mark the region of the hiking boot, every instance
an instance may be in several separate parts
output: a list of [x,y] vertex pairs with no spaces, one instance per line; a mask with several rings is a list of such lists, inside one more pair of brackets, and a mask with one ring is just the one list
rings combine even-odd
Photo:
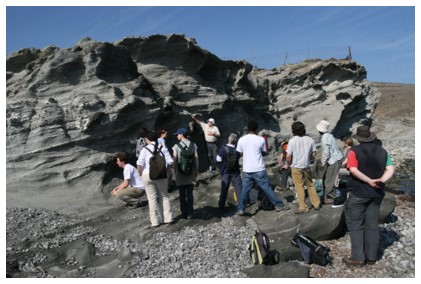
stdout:
[[285,191],[289,190],[288,189],[284,187],[278,186],[277,185],[275,189],[280,192]]
[[346,197],[342,196],[340,196],[335,198],[333,204],[332,203],[332,208],[336,208],[341,207],[343,206],[345,201],[346,201]]
[[245,214],[243,210],[239,210],[238,212],[237,210],[237,214],[240,216],[244,216]]
[[284,206],[275,206],[275,210],[278,212],[282,211],[286,211],[290,209],[290,207],[286,204],[282,205]]
[[129,205],[126,207],[130,210],[136,209],[142,206],[138,203],[134,203],[136,204]]
[[145,230],[147,230],[159,227],[160,225],[160,224],[152,226],[153,225],[148,224],[146,225],[144,225],[143,228]]
[[373,265],[376,264],[376,261],[365,260],[367,261],[365,262],[369,265]]
[[316,210],[320,210],[322,207],[321,203],[318,207],[312,207]]
[[334,203],[334,199],[329,197],[327,197],[326,199],[325,197],[324,204],[333,204]]
[[343,263],[344,263],[348,266],[359,266],[361,267],[365,265],[366,264],[365,261],[360,261],[354,260],[349,257],[344,257],[343,259]]

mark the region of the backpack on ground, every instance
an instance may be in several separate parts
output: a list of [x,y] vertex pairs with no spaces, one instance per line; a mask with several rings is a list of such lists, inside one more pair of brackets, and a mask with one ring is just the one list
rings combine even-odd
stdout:
[[261,188],[258,188],[258,195],[259,205],[259,209],[261,209],[265,211],[270,211],[275,210],[275,207],[270,201],[266,195]]
[[313,264],[313,263],[318,265],[325,266],[332,262],[331,258],[329,254],[330,249],[322,245],[313,239],[307,236],[305,236],[297,232],[291,241],[291,244],[296,247],[299,248],[304,261],[307,264]]
[[[195,166],[195,154],[193,150],[193,142],[190,142],[190,143],[188,147],[184,143],[180,141],[177,145],[181,150],[180,152],[180,156],[178,162],[178,172],[183,175],[190,175],[193,173]],[[180,145],[183,144],[184,146]]]
[[157,143],[155,143],[153,152],[147,147],[143,147],[148,151],[152,154],[152,155],[149,160],[149,167],[150,165],[149,174],[149,178],[152,180],[162,179],[167,178],[166,161],[164,155],[161,150],[163,146],[161,144],[158,149],[158,147]]
[[271,265],[279,263],[279,252],[275,250],[270,250],[270,241],[266,234],[260,231],[256,230],[254,235],[252,237],[251,242],[249,246],[249,253],[252,260],[253,264],[260,264]]
[[225,166],[228,171],[235,169],[238,160],[237,158],[237,154],[236,149],[231,147],[225,146],[226,157],[225,160]]

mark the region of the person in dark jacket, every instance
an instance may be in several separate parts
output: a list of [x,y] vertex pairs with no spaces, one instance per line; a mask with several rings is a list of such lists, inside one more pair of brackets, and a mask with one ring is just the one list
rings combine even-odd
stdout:
[[348,197],[345,203],[345,218],[351,241],[351,257],[343,257],[343,262],[349,266],[362,266],[366,264],[374,264],[377,259],[380,237],[378,225],[381,204],[384,196],[384,183],[394,175],[395,168],[387,151],[375,142],[376,137],[375,133],[371,132],[368,126],[364,125],[357,128],[357,132],[353,136],[360,144],[352,147],[347,156],[347,163],[350,174],[348,182]]
[[[229,186],[232,183],[234,190],[235,198],[238,200],[240,196],[242,185],[241,173],[239,164],[240,154],[236,150],[237,134],[231,133],[228,138],[228,143],[223,147],[219,151],[216,160],[220,166],[221,182],[221,190],[220,197],[218,203],[219,209],[224,209],[226,202],[228,194]],[[235,154],[235,162],[231,168],[229,168],[229,163],[228,158],[229,152]]]

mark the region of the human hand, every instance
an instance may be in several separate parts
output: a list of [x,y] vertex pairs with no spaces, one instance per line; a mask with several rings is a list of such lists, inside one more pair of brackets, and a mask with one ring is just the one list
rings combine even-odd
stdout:
[[384,185],[384,183],[382,183],[380,179],[370,179],[368,182],[369,185],[375,189],[382,189],[381,185],[383,184]]
[[117,188],[114,188],[111,193],[114,197],[115,196],[117,192]]

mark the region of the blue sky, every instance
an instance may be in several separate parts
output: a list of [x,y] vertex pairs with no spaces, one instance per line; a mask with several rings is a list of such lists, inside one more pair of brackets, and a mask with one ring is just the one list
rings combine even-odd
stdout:
[[[73,46],[82,38],[89,37],[98,41],[114,42],[128,36],[148,36],[154,34],[183,34],[196,39],[198,45],[222,59],[231,60],[245,59],[260,68],[274,68],[282,65],[286,58],[298,60],[307,56],[320,58],[345,57],[350,45],[353,59],[366,67],[369,81],[408,83],[415,83],[415,7],[388,6],[384,7],[376,6],[369,7],[353,6],[334,7],[330,6],[268,6],[264,7],[218,6],[205,6],[191,7],[187,6],[133,7],[124,6],[102,7],[26,7],[6,6],[6,54],[28,47],[42,48],[52,44],[64,49]],[[131,1],[137,5],[139,1]]]

